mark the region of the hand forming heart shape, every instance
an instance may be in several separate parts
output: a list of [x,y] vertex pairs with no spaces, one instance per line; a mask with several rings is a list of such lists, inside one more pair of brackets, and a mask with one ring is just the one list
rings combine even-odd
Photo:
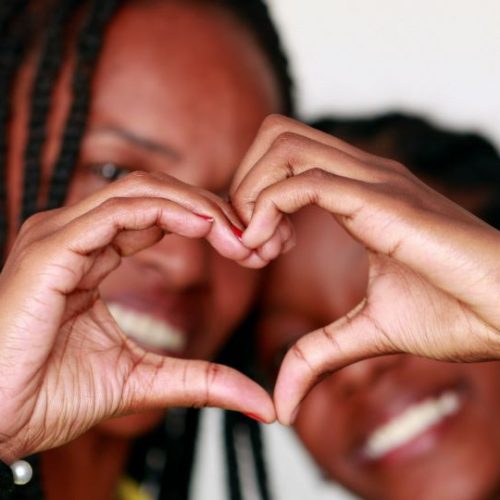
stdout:
[[237,222],[231,208],[214,195],[186,185],[170,177],[140,173],[131,175],[73,206],[35,216],[24,225],[0,277],[0,378],[1,382],[0,459],[6,461],[64,443],[104,419],[138,410],[176,405],[214,405],[257,414],[265,421],[274,420],[273,402],[261,387],[232,369],[202,361],[179,360],[144,352],[122,334],[99,296],[96,286],[121,263],[121,258],[153,245],[169,232],[193,238],[206,238],[220,254],[249,267],[261,267],[289,247],[294,235],[285,215],[313,203],[329,211],[370,253],[370,277],[365,300],[347,316],[300,339],[285,357],[273,396],[279,421],[290,424],[302,398],[322,375],[358,360],[387,353],[406,352],[440,359],[473,360],[498,358],[500,326],[500,233],[425,186],[399,164],[367,154],[332,137],[283,117],[272,117],[266,121],[235,177],[231,203],[247,226],[241,241],[234,235],[230,221]]
[[[36,215],[24,224],[2,272],[0,284],[0,459],[9,462],[21,456],[65,443],[106,418],[168,406],[217,406],[253,413],[265,421],[274,421],[275,413],[270,396],[257,384],[233,369],[208,362],[171,358],[144,351],[122,333],[99,295],[98,287],[104,278],[120,265],[122,258],[149,247],[170,233],[192,238],[205,238],[221,255],[250,267],[261,267],[266,261],[245,247],[233,232],[237,220],[230,206],[215,195],[165,175],[138,173],[130,175],[72,206]],[[282,250],[278,235],[267,247],[277,254]]]
[[299,339],[285,357],[278,376],[274,394],[277,416],[282,423],[292,423],[300,402],[314,384],[325,374],[359,360],[389,353],[410,353],[437,359],[468,361],[500,359],[500,233],[425,185],[400,164],[368,154],[331,136],[289,119],[277,116],[269,118],[264,124],[235,177],[231,194],[233,205],[241,218],[248,226],[241,240],[250,248],[259,248],[270,238],[279,233],[284,217],[306,205],[315,204],[330,212],[345,229],[367,249],[369,256],[369,280],[365,299],[345,317]]

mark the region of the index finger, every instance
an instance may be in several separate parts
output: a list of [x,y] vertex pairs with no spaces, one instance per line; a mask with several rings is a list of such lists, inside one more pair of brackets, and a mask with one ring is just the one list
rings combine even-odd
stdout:
[[298,121],[284,116],[274,114],[267,117],[263,122],[254,141],[242,161],[233,179],[230,191],[231,196],[235,193],[242,181],[253,167],[259,160],[265,154],[280,135],[287,133],[296,134],[315,141],[315,142],[338,149],[348,154],[357,158],[365,158],[371,155],[329,134],[316,129]]

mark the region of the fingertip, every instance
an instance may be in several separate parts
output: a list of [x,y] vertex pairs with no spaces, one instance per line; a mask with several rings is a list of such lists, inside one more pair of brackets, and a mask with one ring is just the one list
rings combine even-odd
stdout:
[[255,250],[264,244],[271,235],[267,237],[259,229],[256,224],[251,222],[247,228],[242,234],[241,241],[247,248]]
[[241,221],[246,225],[249,223],[252,217],[255,205],[255,203],[242,200],[239,200],[237,196],[231,195],[229,203],[236,213]]
[[263,261],[269,262],[273,260],[281,254],[283,245],[280,235],[281,234],[275,233],[272,238],[267,241],[264,245],[257,250],[257,252]]
[[293,237],[287,240],[283,246],[281,254],[285,254],[292,250],[296,245],[296,239],[294,234]]
[[252,269],[260,269],[267,266],[269,262],[263,259],[256,251],[252,251],[250,255],[246,258],[239,261],[238,262],[241,266]]

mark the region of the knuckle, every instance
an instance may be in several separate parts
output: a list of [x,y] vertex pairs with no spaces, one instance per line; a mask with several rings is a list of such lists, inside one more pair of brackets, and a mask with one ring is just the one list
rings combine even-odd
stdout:
[[213,385],[219,377],[220,375],[221,369],[220,365],[219,365],[215,363],[209,362],[206,369],[206,375],[207,385],[208,387],[212,387]]
[[129,185],[129,184],[136,185],[134,184],[145,182],[152,178],[152,174],[142,171],[137,170],[132,172],[121,178],[116,181],[116,184],[120,184]]
[[21,237],[32,231],[36,228],[39,228],[41,224],[45,223],[48,217],[48,212],[39,212],[29,217],[29,218],[24,221],[20,229],[19,234]]
[[321,185],[328,181],[332,179],[332,173],[327,172],[320,168],[315,167],[308,170],[302,174],[305,179],[314,185]]
[[205,381],[205,393],[203,397],[199,401],[197,406],[201,407],[205,407],[209,406],[213,403],[212,398],[213,390],[217,380],[219,378],[220,374],[221,367],[215,363],[208,362],[205,366],[205,371],[204,375]]
[[305,364],[312,373],[316,372],[315,371],[307,356],[305,351],[304,350],[302,345],[301,340],[298,340],[290,349],[291,355],[303,364]]
[[288,155],[295,153],[303,147],[303,139],[298,135],[290,131],[286,131],[279,134],[273,142],[273,148],[274,148],[283,154]]
[[272,136],[278,135],[287,129],[290,124],[291,120],[283,115],[277,114],[270,114],[263,120],[260,131],[264,134]]
[[109,211],[114,211],[122,207],[123,206],[125,201],[132,203],[132,200],[126,198],[120,197],[112,197],[105,200],[100,204],[99,208],[100,210]]
[[392,159],[386,159],[384,163],[388,169],[395,171],[396,173],[405,174],[409,173],[409,171],[407,167],[400,162]]

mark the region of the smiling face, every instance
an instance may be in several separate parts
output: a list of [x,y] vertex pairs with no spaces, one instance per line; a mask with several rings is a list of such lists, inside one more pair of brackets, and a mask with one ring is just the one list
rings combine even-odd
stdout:
[[[70,188],[68,203],[74,203],[106,185],[110,179],[132,170],[159,171],[221,195],[226,192],[234,171],[266,115],[280,110],[280,99],[272,70],[251,34],[231,14],[203,2],[133,2],[122,8],[112,21],[106,35],[93,84],[87,130],[83,138],[80,161]],[[123,265],[103,282],[100,291],[123,330],[149,349],[184,357],[210,359],[247,311],[257,285],[257,274],[222,258],[212,250],[206,242],[169,235],[159,244],[131,258],[125,259]],[[72,67],[68,63],[55,95],[55,108],[50,117],[49,130],[44,157],[44,180],[46,184],[59,146],[64,115],[70,101],[68,88]],[[17,112],[13,130],[9,185],[11,206],[19,197],[19,181],[14,173],[22,171],[23,121],[27,106],[22,85],[16,94]]]
[[[301,440],[327,476],[340,482],[363,498],[380,500],[443,499],[482,499],[499,492],[500,481],[500,424],[498,420],[500,397],[498,386],[500,363],[462,364],[445,363],[404,355],[393,355],[360,362],[337,372],[316,386],[302,403],[294,427]],[[363,298],[366,285],[367,263],[363,250],[343,232],[330,215],[311,207],[295,215],[293,221],[297,236],[297,246],[273,265],[267,284],[259,330],[259,350],[263,364],[271,378],[275,377],[280,362],[288,347],[303,334],[323,326],[344,315]]]
[[[160,171],[224,196],[235,169],[253,138],[262,119],[280,106],[271,71],[250,35],[229,15],[202,4],[181,4],[169,2],[154,2],[145,7],[130,7],[121,11],[111,26],[96,75],[88,129],[82,145],[81,161],[68,200],[80,199],[106,184],[100,175],[113,168],[110,164],[129,170]],[[103,298],[112,304],[117,319],[126,331],[146,344],[151,343],[177,355],[205,359],[210,359],[245,312],[253,295],[256,277],[254,273],[220,257],[205,242],[169,235],[161,244],[130,259],[102,285]]]

